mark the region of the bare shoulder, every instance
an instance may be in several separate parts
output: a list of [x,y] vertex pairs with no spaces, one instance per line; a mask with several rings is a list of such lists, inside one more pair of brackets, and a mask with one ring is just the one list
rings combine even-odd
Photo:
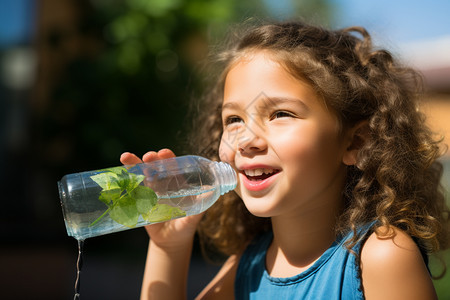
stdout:
[[238,266],[240,255],[231,255],[226,261],[221,268],[217,274],[212,280],[197,297],[196,300],[200,299],[204,300],[209,299],[234,299],[234,283]]
[[411,237],[403,231],[392,226],[388,235],[382,233],[387,232],[387,228],[381,227],[379,231],[371,234],[363,246],[361,253],[361,259],[362,281],[366,299],[407,299],[411,300],[418,299],[437,299],[431,278],[429,274],[418,247]]

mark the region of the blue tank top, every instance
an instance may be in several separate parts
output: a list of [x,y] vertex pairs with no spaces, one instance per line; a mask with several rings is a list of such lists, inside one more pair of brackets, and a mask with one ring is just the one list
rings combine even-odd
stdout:
[[[286,278],[279,278],[271,277],[266,270],[265,265],[266,252],[273,238],[272,231],[261,236],[248,246],[240,260],[236,276],[235,285],[235,299],[282,299],[323,300],[343,299],[347,300],[358,299],[364,299],[363,291],[361,289],[361,282],[359,268],[359,264],[354,254],[350,253],[343,243],[353,235],[351,233],[345,237],[336,240],[309,269],[295,276]],[[361,241],[351,249],[357,253],[360,253]]]

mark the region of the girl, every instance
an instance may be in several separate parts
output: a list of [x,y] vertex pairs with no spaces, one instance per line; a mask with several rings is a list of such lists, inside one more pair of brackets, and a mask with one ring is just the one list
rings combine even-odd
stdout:
[[[367,31],[358,27],[331,31],[297,22],[286,22],[253,27],[238,36],[229,48],[218,56],[223,70],[205,103],[211,106],[203,111],[195,145],[209,145],[199,154],[230,163],[238,174],[239,182],[234,195],[226,195],[203,215],[197,215],[146,227],[151,238],[142,290],[142,299],[185,299],[187,273],[194,236],[197,229],[204,249],[218,249],[229,257],[217,275],[197,298],[204,299],[407,299],[435,299],[436,295],[427,266],[427,254],[447,247],[449,213],[439,184],[442,168],[436,159],[441,151],[424,122],[416,101],[420,78],[415,72],[398,64],[387,51],[374,49]],[[146,162],[174,156],[170,149],[146,153],[142,160]],[[123,153],[121,163],[130,164],[142,162],[135,154]]]

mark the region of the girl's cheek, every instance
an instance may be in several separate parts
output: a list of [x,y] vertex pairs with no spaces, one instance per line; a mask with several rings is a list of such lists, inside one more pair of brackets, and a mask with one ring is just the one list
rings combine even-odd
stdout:
[[235,154],[234,147],[233,143],[229,143],[231,142],[223,136],[222,137],[219,148],[219,156],[221,161],[229,163],[233,165]]

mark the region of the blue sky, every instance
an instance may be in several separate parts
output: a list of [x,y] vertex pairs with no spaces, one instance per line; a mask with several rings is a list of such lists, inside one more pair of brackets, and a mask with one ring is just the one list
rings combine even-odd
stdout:
[[[333,8],[333,14],[334,22],[331,27],[342,27],[355,25],[364,26],[377,39],[390,44],[401,44],[445,36],[450,36],[450,0],[328,0]],[[291,8],[293,1],[305,1],[303,0],[263,0],[271,9],[277,17],[293,12]]]
[[445,36],[450,36],[450,0],[353,0],[330,0],[337,8],[336,12],[337,22],[338,26],[357,25],[363,25],[376,35],[393,43],[405,43],[422,40],[427,40]]

